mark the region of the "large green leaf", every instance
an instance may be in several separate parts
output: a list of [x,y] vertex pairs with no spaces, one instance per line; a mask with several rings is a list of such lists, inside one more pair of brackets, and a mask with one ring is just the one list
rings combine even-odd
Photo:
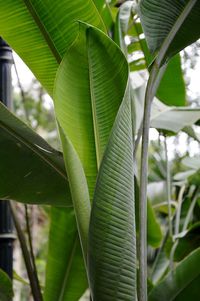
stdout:
[[78,301],[88,286],[86,273],[81,249],[76,226],[75,219],[74,210],[69,208],[57,208],[53,207],[51,213],[51,225],[49,237],[49,249],[47,261],[46,277],[46,281],[44,295],[44,301],[53,301],[57,300],[62,301]]
[[137,299],[136,294],[136,238],[135,219],[134,186],[133,134],[132,123],[132,111],[129,87],[127,87],[123,102],[119,110],[105,153],[101,165],[97,180],[91,216],[89,236],[89,274],[91,290],[94,301],[108,300],[129,301],[133,301]]
[[104,25],[92,0],[78,0],[74,1],[64,0],[57,1],[45,0],[10,0],[6,1],[0,0],[1,13],[0,24],[0,34],[11,46],[25,62],[38,79],[51,95],[52,95],[55,76],[58,66],[68,48],[75,39],[78,32],[78,25],[77,20],[82,20],[98,27],[104,31]]
[[[189,2],[189,0],[161,0],[140,0],[140,16],[142,24],[149,48],[150,48],[151,52],[154,52],[159,49],[175,23],[177,19],[181,14],[186,6]],[[172,56],[184,48],[188,45],[196,41],[200,36],[200,21],[199,17],[200,11],[200,2],[196,0],[196,3],[188,17],[179,30],[169,48],[167,52],[167,56],[171,57]]]
[[200,285],[199,287],[200,275],[199,263],[200,261],[200,248],[192,253],[179,264],[174,271],[170,272],[157,286],[156,285],[150,293],[148,300],[151,301],[161,301],[159,300],[166,301],[189,301],[187,300],[195,301],[199,299],[200,293]]
[[12,199],[20,202],[36,204],[47,204],[59,206],[72,206],[72,203],[69,190],[69,184],[67,180],[62,154],[51,147],[38,135],[25,124],[7,110],[5,106],[0,102],[0,171],[1,175],[0,180],[0,199]]
[[13,295],[12,283],[10,279],[4,271],[0,270],[0,300],[3,301],[10,301],[12,299]]
[[100,31],[92,27],[88,27],[84,24],[80,24],[80,32],[78,37],[67,53],[62,62],[58,72],[55,87],[55,105],[56,115],[60,125],[64,133],[72,143],[74,148],[82,162],[87,179],[91,197],[93,192],[96,179],[97,172],[108,137],[123,96],[127,80],[127,63],[122,53],[113,41]]

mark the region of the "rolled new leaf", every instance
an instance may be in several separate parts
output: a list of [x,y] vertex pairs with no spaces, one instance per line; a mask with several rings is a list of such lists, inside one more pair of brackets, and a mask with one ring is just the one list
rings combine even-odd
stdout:
[[101,165],[96,185],[90,223],[89,238],[89,253],[88,257],[89,265],[89,277],[93,301],[107,301],[111,300],[120,301],[133,301],[137,300],[136,294],[136,240],[135,217],[134,184],[133,138],[132,119],[132,114],[130,94],[128,86],[121,106],[118,113]]

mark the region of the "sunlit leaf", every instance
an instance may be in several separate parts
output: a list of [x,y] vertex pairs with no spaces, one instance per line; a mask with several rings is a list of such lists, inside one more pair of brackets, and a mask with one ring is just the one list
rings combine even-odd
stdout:
[[34,1],[26,0],[10,0],[6,1],[0,0],[1,13],[0,24],[0,34],[18,54],[25,62],[37,78],[52,96],[54,82],[57,69],[62,59],[68,48],[76,38],[79,26],[77,22],[79,20],[87,22],[105,31],[105,27],[101,18],[92,0],[78,0],[74,1],[62,0],[58,2],[56,1],[43,0],[43,1],[38,0]]

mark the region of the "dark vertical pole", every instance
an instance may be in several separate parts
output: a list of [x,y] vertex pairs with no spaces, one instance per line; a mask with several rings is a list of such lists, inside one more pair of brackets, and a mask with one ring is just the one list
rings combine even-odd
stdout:
[[[13,269],[13,225],[9,203],[8,201],[4,200],[0,200],[0,268],[3,269],[12,279]],[[12,88],[11,67],[13,62],[12,55],[12,50],[0,36],[0,99],[6,106],[11,107]]]

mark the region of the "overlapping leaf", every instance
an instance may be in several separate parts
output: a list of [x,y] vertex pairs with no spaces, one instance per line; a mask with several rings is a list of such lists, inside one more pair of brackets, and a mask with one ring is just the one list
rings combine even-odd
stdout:
[[[79,36],[66,55],[59,69],[55,87],[55,105],[57,118],[62,129],[63,150],[65,154],[66,167],[70,180],[72,194],[77,216],[84,216],[83,209],[88,201],[86,194],[82,192],[88,187],[86,185],[81,189],[84,179],[84,175],[81,171],[79,157],[82,162],[89,186],[91,197],[93,191],[99,164],[117,111],[122,100],[127,80],[127,65],[122,53],[109,38],[99,31],[81,23]],[[84,221],[89,225],[89,216],[86,213],[87,220]],[[77,195],[77,184],[81,193]],[[74,167],[79,165],[79,169]],[[109,88],[114,86],[114,89]]]
[[[120,50],[111,40],[98,30],[91,27],[86,28],[81,24],[80,34],[73,46],[66,55],[60,68],[57,78],[57,83],[55,93],[55,102],[57,117],[64,132],[71,141],[83,164],[91,192],[94,186],[97,170],[117,111],[123,97],[127,81],[127,63]],[[134,189],[133,166],[133,147],[132,140],[133,138],[129,94],[125,103],[125,110],[123,118],[127,117],[127,120],[122,121],[126,124],[127,133],[124,134],[124,139],[129,139],[126,147],[126,140],[121,141],[121,145],[125,151],[121,150],[118,155],[118,159],[121,165],[120,169],[123,173],[120,180],[119,170],[118,172],[113,165],[112,174],[113,179],[105,176],[104,180],[110,188],[107,192],[109,196],[108,203],[112,200],[117,208],[119,194],[114,197],[112,190],[117,191],[118,187],[117,182],[113,183],[114,179],[119,177],[119,183],[124,176],[125,169],[129,168],[127,174],[127,185],[123,180],[119,188],[120,191],[125,190],[124,195],[124,201],[121,205],[122,211],[118,212],[116,216],[122,215],[122,225],[124,221],[123,213],[128,214],[128,219],[122,227],[124,232],[128,231],[127,240],[127,244],[121,246],[129,257],[133,271],[130,277],[134,283],[135,279],[135,241],[134,208]],[[97,279],[98,286],[101,290],[100,295],[95,293],[95,298],[105,299],[107,275],[102,275],[103,281]],[[113,261],[108,254],[102,254],[101,261],[105,266],[110,260],[110,268],[107,269],[109,274],[112,270]],[[106,235],[110,236],[110,244],[113,245],[115,239],[110,230],[105,226],[102,238],[106,240]],[[121,261],[117,260],[114,264],[120,274]],[[114,295],[120,281],[116,280],[112,289]],[[101,253],[101,248],[104,244],[100,244],[94,249],[96,253]],[[91,284],[95,279],[96,275],[91,271],[90,278]],[[115,216],[115,207],[110,207],[110,215]],[[119,230],[116,226],[116,236],[121,234],[121,226],[119,223]],[[132,287],[129,295],[135,296],[135,287]],[[130,280],[121,281],[121,288]],[[91,226],[92,230],[99,232],[99,228]],[[111,249],[111,253],[115,257],[116,250]],[[105,155],[104,159],[109,161],[110,153],[109,156]],[[118,254],[123,254],[122,250],[117,250]],[[117,161],[117,153],[113,159]],[[130,160],[132,162],[126,162],[126,158]],[[131,228],[129,223],[134,226]],[[93,220],[96,220],[93,214]],[[104,184],[101,186],[103,190]],[[119,289],[119,297],[121,293]]]
[[91,27],[85,30],[86,25],[80,23],[80,34],[64,58],[58,72],[55,88],[55,105],[56,115],[64,133],[72,143],[83,165],[87,179],[91,197],[95,184],[97,172],[108,137],[123,96],[127,80],[127,65],[122,53],[112,40],[98,30]]
[[102,162],[97,181],[95,192],[90,224],[89,241],[89,269],[90,283],[94,301],[107,300],[133,301],[136,300],[136,241],[135,218],[134,192],[133,145],[132,112],[129,87],[127,87],[126,93],[116,119]]

